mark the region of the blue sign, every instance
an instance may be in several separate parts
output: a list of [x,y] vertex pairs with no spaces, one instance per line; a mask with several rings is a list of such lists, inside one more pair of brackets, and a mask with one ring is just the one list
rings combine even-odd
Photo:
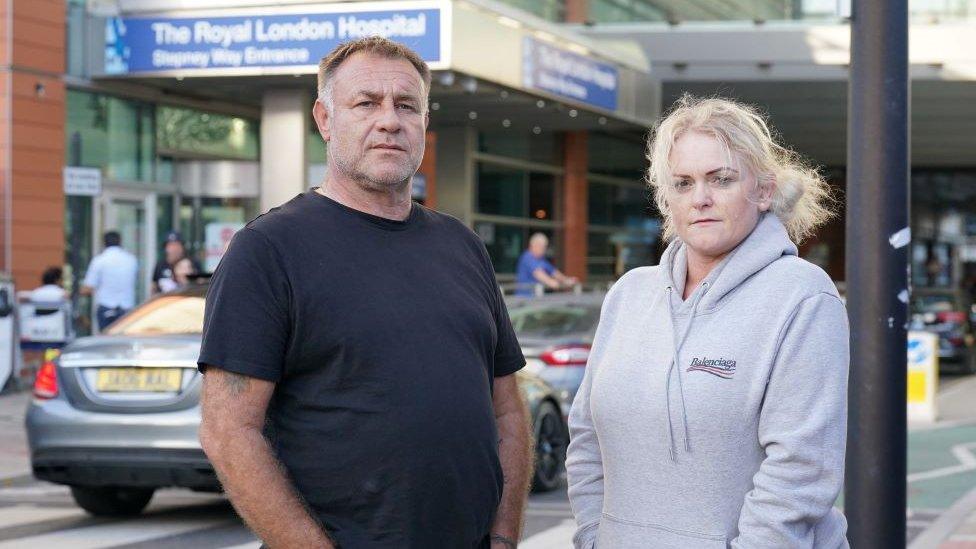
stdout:
[[612,111],[617,108],[617,94],[619,78],[617,68],[611,64],[599,62],[589,58],[526,36],[523,43],[523,86],[536,89]]
[[112,75],[181,71],[231,72],[241,69],[288,67],[317,65],[320,59],[341,43],[368,36],[380,35],[408,46],[428,62],[441,61],[441,9],[390,9],[367,11],[353,11],[349,4],[332,6],[332,12],[281,14],[215,17],[157,18],[110,18],[106,24],[105,72]]

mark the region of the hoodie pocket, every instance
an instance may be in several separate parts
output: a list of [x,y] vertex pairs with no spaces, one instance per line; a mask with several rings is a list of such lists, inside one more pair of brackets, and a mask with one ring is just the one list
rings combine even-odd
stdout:
[[667,549],[726,549],[728,544],[725,536],[717,534],[708,534],[677,529],[666,526],[629,520],[617,517],[607,513],[603,513],[603,519],[600,524],[596,545],[597,549],[619,549],[642,548]]

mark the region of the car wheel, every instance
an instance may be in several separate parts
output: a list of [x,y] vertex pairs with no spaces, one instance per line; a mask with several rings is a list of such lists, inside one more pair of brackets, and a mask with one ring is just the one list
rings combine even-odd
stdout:
[[561,474],[564,468],[568,438],[561,415],[557,407],[550,402],[543,402],[540,406],[534,426],[534,430],[536,450],[536,461],[532,487],[534,492],[543,492],[550,491],[558,487],[561,481]]
[[90,514],[98,516],[129,516],[139,514],[148,504],[154,493],[154,488],[91,487],[87,486],[71,486],[72,497],[78,505]]

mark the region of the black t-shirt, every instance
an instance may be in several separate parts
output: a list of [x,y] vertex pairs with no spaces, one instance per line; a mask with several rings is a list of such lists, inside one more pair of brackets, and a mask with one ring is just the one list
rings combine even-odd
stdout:
[[359,212],[310,190],[257,219],[237,233],[217,269],[208,293],[200,363],[277,383],[269,408],[269,440],[304,500],[342,547],[455,548],[484,546],[503,489],[492,400],[492,378],[514,373],[525,364],[482,241],[458,220],[414,204],[406,221],[394,221]]

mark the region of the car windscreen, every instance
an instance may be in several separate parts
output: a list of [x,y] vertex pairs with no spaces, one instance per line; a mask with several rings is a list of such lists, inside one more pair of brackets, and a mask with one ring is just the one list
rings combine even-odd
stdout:
[[557,304],[535,305],[528,304],[520,307],[512,308],[509,312],[513,327],[517,335],[522,336],[552,337],[580,333],[588,333],[594,328],[599,318],[599,306],[576,304]]
[[172,294],[160,296],[140,306],[110,326],[106,332],[110,335],[161,335],[198,334],[202,333],[204,315],[205,299],[203,295]]

